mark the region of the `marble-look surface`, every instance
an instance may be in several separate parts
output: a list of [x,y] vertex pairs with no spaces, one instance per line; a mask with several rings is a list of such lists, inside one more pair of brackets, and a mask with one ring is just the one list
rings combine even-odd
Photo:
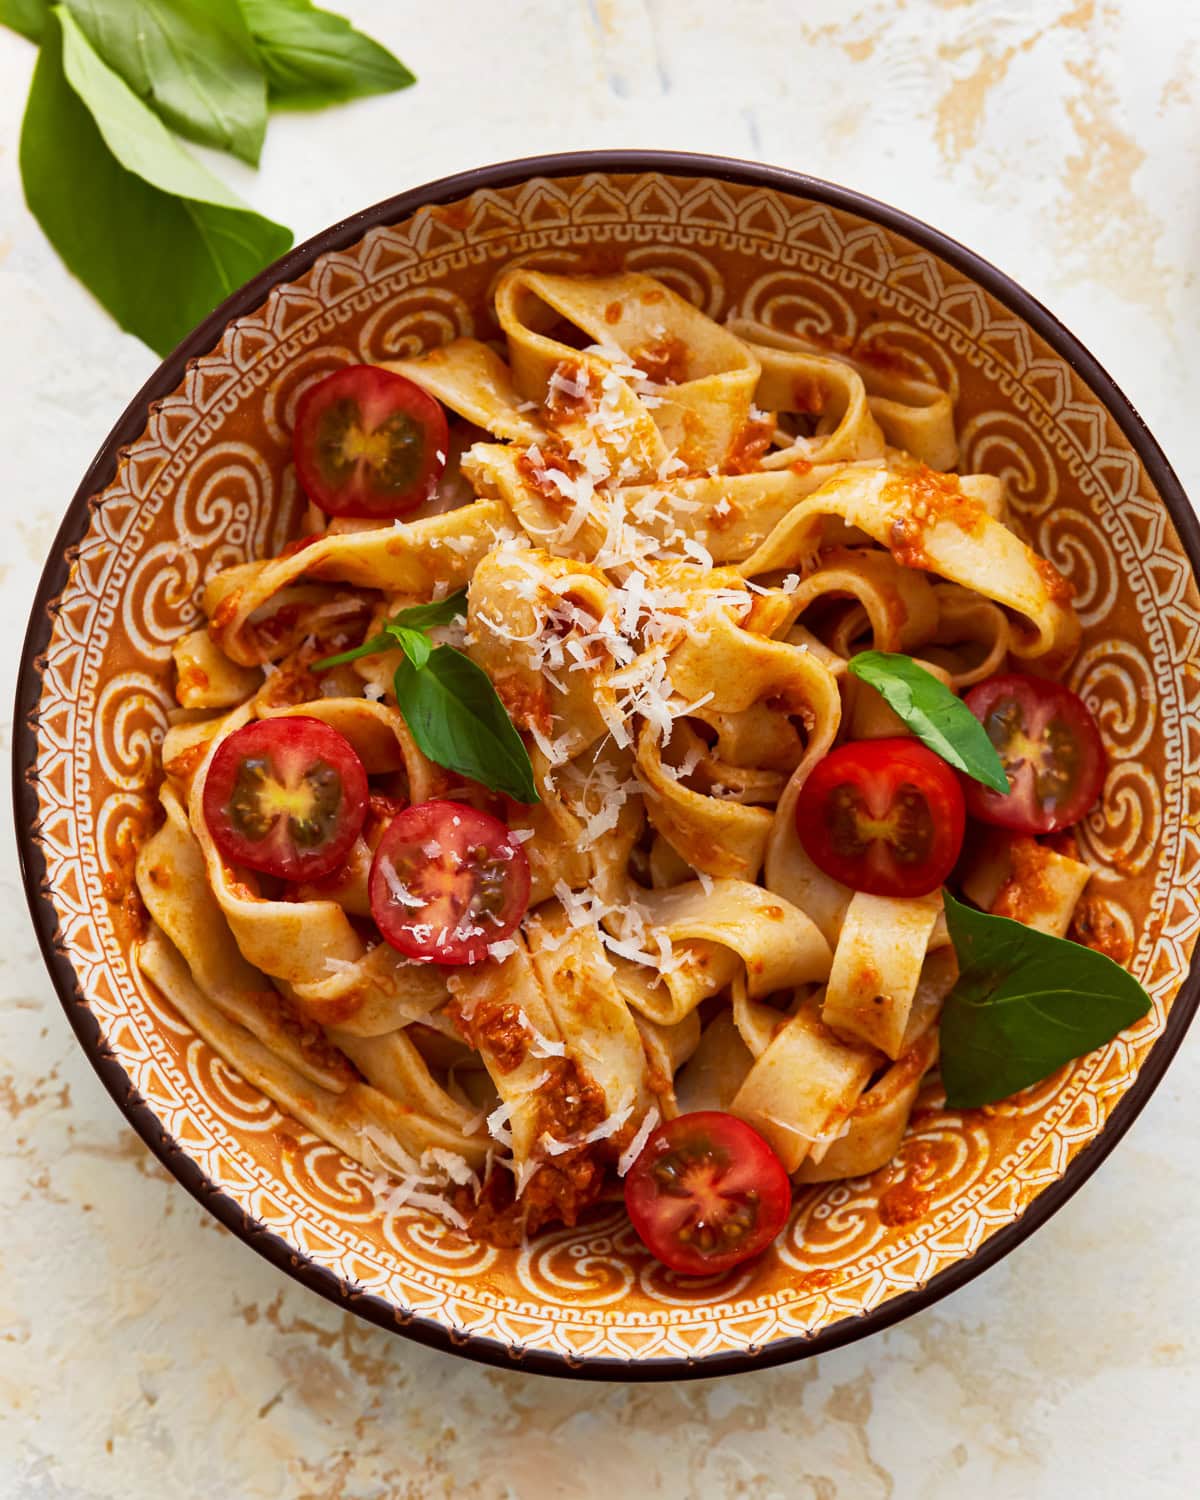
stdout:
[[[388,1336],[349,1318],[284,1278],[213,1222],[151,1158],[105,1096],[68,1029],[34,946],[7,826],[0,855],[0,1183],[7,1220],[0,1250],[0,1494],[7,1500],[405,1500],[640,1496],[819,1500],[1184,1498],[1200,1486],[1200,1313],[1193,1258],[1199,1233],[1200,1041],[1191,1041],[1114,1158],[1035,1238],[966,1290],[882,1336],[787,1370],[669,1387],[605,1387],[488,1371]],[[336,5],[401,54],[421,78],[415,90],[331,112],[274,119],[258,175],[219,158],[218,168],[255,205],[306,236],[363,205],[447,172],[545,150],[608,146],[674,147],[758,158],[838,180],[906,208],[983,252],[1055,309],[1113,371],[1196,494],[1200,494],[1199,296],[1193,261],[1200,218],[1200,6],[1184,0],[457,0],[435,6],[344,0]],[[16,650],[40,567],[71,492],[113,420],[156,362],[148,350],[119,331],[57,261],[22,204],[15,150],[34,49],[5,32],[0,35],[0,327],[3,331],[0,586],[0,692],[7,749]]]

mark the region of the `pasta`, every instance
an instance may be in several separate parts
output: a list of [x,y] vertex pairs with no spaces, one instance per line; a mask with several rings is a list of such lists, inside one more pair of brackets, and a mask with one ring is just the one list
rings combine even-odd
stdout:
[[[390,1174],[389,1201],[429,1207],[466,1233],[511,1244],[613,1192],[656,1124],[695,1110],[725,1110],[756,1128],[797,1183],[867,1175],[894,1155],[922,1080],[938,1059],[938,1010],[956,975],[939,893],[887,896],[850,888],[817,865],[797,831],[797,804],[813,770],[837,744],[909,735],[909,728],[846,663],[862,649],[908,654],[958,694],[1014,663],[1047,675],[1063,670],[1080,638],[1067,584],[1010,524],[1001,480],[959,474],[951,400],[928,382],[736,318],[721,326],[648,275],[564,276],[518,267],[500,277],[494,299],[502,346],[464,338],[388,367],[450,412],[449,455],[440,482],[402,518],[308,513],[304,534],[280,555],[228,568],[205,582],[206,627],[177,642],[178,708],[163,746],[162,824],[141,846],[136,879],[151,922],[139,966],[205,1040],[273,1100],[356,1160]],[[501,814],[528,870],[527,911],[476,963],[423,963],[384,940],[372,919],[377,847],[398,810],[441,800]],[[291,720],[322,725],[349,743],[368,780],[371,807],[334,873],[282,881],[229,860],[206,812],[221,745],[249,725]],[[401,611],[442,601],[464,587],[467,613],[432,629],[485,672],[527,751],[538,802],[498,796],[432,758],[397,700],[400,645],[322,667]],[[1089,874],[1073,849],[994,831],[972,855],[963,886],[978,904],[1063,936]]]

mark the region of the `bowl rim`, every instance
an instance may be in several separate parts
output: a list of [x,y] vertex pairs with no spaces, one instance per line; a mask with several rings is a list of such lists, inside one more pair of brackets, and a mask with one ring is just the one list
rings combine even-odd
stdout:
[[190,361],[213,350],[229,322],[258,308],[275,286],[299,277],[323,254],[348,248],[373,228],[402,221],[422,207],[451,203],[482,189],[503,189],[535,177],[661,173],[771,189],[832,206],[894,230],[964,273],[1035,330],[1076,371],[1121,428],[1163,499],[1196,578],[1200,578],[1200,523],[1173,469],[1140,415],[1096,358],[1043,304],[990,262],[921,220],[855,190],[798,172],[736,158],[657,150],[598,150],[532,156],[459,172],[407,190],[343,219],[294,248],[229,296],[164,359],[123,411],[89,466],[59,526],[34,597],[18,666],[13,731],[13,800],[22,880],[41,951],[65,1013],[86,1055],[114,1102],[150,1150],[188,1192],[241,1240],[299,1283],[375,1324],[426,1345],[493,1366],[541,1374],[621,1381],[701,1378],[767,1368],[822,1353],[890,1327],[962,1287],[1026,1240],[1079,1189],[1115,1147],[1154,1092],[1200,1004],[1200,949],[1195,952],[1162,1032],[1100,1132],[1080,1150],[1061,1175],[976,1251],[872,1310],[847,1317],[814,1333],[699,1357],[593,1358],[513,1345],[406,1310],[353,1284],[284,1241],[213,1182],[155,1116],[113,1053],[84,997],[59,929],[38,834],[37,713],[56,600],[68,581],[75,546],[87,531],[90,499],[113,482],[125,449],[143,433],[151,406],[177,388]]

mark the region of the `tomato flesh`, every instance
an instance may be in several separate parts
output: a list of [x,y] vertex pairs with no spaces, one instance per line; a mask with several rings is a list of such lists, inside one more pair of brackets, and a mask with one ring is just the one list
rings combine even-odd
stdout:
[[754,1257],[769,1245],[786,1223],[791,1204],[791,1185],[782,1163],[761,1135],[738,1117],[719,1111],[698,1111],[664,1123],[653,1132],[625,1178],[625,1201],[632,1225],[651,1253],[671,1270],[694,1275],[716,1274]]
[[989,679],[973,688],[963,701],[980,720],[1004,765],[1011,786],[1006,796],[966,778],[964,788],[968,812],[981,821],[1028,834],[1046,834],[1068,826],[1082,818],[1099,799],[1108,765],[1096,722],[1080,697],[1062,685],[1025,674],[1011,673]]
[[219,852],[227,861],[292,881],[318,880],[341,866],[362,827],[368,804],[367,775],[352,745],[344,736],[316,718],[291,715],[253,721],[222,740],[210,764],[203,792],[203,815]]
[[817,765],[801,789],[796,808],[796,832],[810,858],[824,873],[856,890],[880,896],[911,897],[926,894],[942,884],[958,858],[965,830],[964,798],[955,774],[938,756],[911,737],[849,743],[834,750]]
[[523,918],[529,900],[530,874],[527,858],[503,821],[465,804],[439,800],[408,807],[393,819],[382,836],[373,861],[368,887],[372,913],[386,941],[413,960],[451,965],[471,964],[487,958],[489,945],[509,937]]
[[432,497],[444,467],[449,440],[447,421],[441,405],[409,379],[374,365],[353,365],[334,372],[306,391],[299,403],[293,445],[298,477],[309,498],[329,514],[370,517],[398,517]]

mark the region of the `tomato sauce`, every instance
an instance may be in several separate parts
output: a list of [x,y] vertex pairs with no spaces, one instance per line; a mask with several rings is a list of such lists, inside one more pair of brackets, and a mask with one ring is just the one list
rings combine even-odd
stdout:
[[[520,1198],[516,1199],[514,1178],[507,1168],[492,1170],[475,1205],[466,1194],[466,1202],[457,1205],[468,1219],[469,1235],[499,1246],[516,1246],[547,1223],[575,1224],[583,1211],[598,1200],[605,1186],[607,1167],[619,1149],[618,1136],[548,1157],[527,1181]],[[548,1133],[560,1141],[590,1131],[606,1117],[607,1107],[603,1092],[568,1058],[547,1059],[548,1078],[536,1096],[538,1134]],[[478,1005],[470,1021],[474,1027],[479,1011]]]
[[1078,904],[1074,913],[1069,935],[1074,940],[1107,956],[1120,965],[1126,966],[1131,958],[1133,945],[1129,936],[1114,916],[1104,897],[1085,897]]
[[879,371],[897,374],[927,383],[930,379],[915,359],[901,349],[875,341],[865,341],[853,350],[853,358]]
[[517,1005],[484,998],[477,1001],[468,1014],[464,1014],[461,1003],[456,1000],[450,1002],[448,1009],[457,1029],[472,1048],[490,1053],[502,1073],[511,1073],[526,1059],[532,1042],[530,1033],[520,1018],[520,1009]]
[[826,395],[823,385],[815,376],[797,376],[792,382],[791,393],[791,406],[795,412],[812,415],[821,415],[826,409]]
[[671,385],[683,383],[687,379],[688,351],[686,344],[678,336],[670,335],[643,346],[632,355],[632,363],[645,374],[646,379],[657,385]]
[[[587,367],[582,365],[571,365],[564,361],[556,366],[552,376],[558,376],[558,382],[551,383],[548,387],[544,403],[546,411],[553,415],[579,416],[592,410],[596,404],[591,383],[591,374]],[[583,388],[578,395],[563,389],[559,382],[568,382],[576,389]]]
[[210,747],[210,741],[202,741],[190,746],[164,764],[164,770],[168,776],[187,784],[195,774]]
[[582,1213],[600,1198],[606,1174],[590,1148],[580,1148],[539,1166],[517,1200],[513,1175],[507,1168],[494,1167],[475,1202],[468,1187],[459,1188],[452,1201],[467,1220],[467,1233],[474,1239],[503,1248],[515,1248],[547,1224],[560,1223],[571,1226],[577,1223]]
[[1050,560],[1040,556],[1035,558],[1034,566],[1045,589],[1048,598],[1051,602],[1062,605],[1069,605],[1075,597],[1075,591],[1073,585],[1055,566]]
[[1046,852],[1031,836],[1012,839],[1009,849],[1010,874],[991,907],[992,914],[1007,917],[1027,925],[1034,925],[1038,917],[1054,908],[1058,900],[1056,889],[1048,874]]
[[558,469],[570,478],[577,477],[581,467],[571,459],[560,443],[543,442],[540,447],[543,462],[540,466],[534,463],[524,451],[516,459],[515,468],[522,479],[546,504],[548,509],[565,516],[572,507],[572,503],[548,475],[547,469]]
[[930,1182],[936,1170],[936,1163],[927,1147],[919,1146],[908,1154],[901,1170],[907,1169],[902,1179],[880,1193],[878,1208],[880,1221],[890,1227],[901,1227],[926,1216],[932,1202],[933,1194],[924,1184]]
[[925,465],[919,465],[911,475],[890,481],[884,486],[882,497],[884,503],[902,503],[907,511],[893,521],[886,545],[900,566],[926,571],[935,566],[924,547],[927,532],[942,521],[949,522],[968,534],[980,536],[989,517],[981,503],[963,493],[955,476],[937,473]]
[[[759,468],[761,459],[770,446],[774,435],[774,422],[769,418],[745,422],[737,431],[726,456],[725,467],[730,473],[741,474],[755,471]],[[722,518],[714,514],[712,518],[713,523],[719,526]]]
[[318,532],[310,535],[296,538],[288,542],[278,555],[278,560],[291,557],[317,542],[324,539],[325,532]]

